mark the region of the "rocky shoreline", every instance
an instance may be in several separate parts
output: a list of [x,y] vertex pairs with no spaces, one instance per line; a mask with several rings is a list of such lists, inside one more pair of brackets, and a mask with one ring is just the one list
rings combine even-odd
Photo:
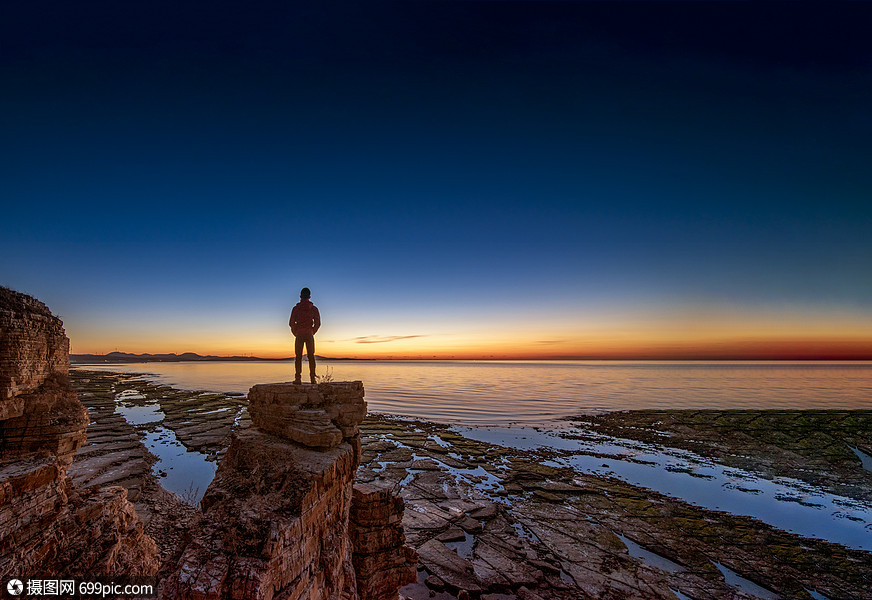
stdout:
[[[407,541],[419,554],[419,582],[400,590],[405,598],[512,600],[599,598],[757,598],[761,597],[846,599],[872,597],[872,553],[785,532],[752,518],[703,508],[605,474],[581,473],[565,464],[569,451],[546,447],[518,449],[471,439],[444,425],[371,415],[361,423],[362,457],[356,481],[390,487],[406,501],[403,523]],[[232,432],[249,424],[245,399],[236,395],[189,392],[151,383],[144,376],[77,369],[70,371],[72,382],[91,415],[87,441],[69,471],[78,486],[124,485],[161,553],[164,565],[175,563],[168,554],[181,546],[199,514],[189,497],[164,491],[158,459],[141,441],[159,426],[173,432],[179,444],[213,462],[225,452]],[[646,411],[586,417],[582,427],[563,434],[569,441],[583,430],[691,450],[730,464],[731,460],[764,476],[791,475],[860,501],[869,499],[872,481],[847,444],[863,452],[870,449],[869,411],[840,411],[829,418],[826,411],[747,411],[723,411],[691,415],[684,411]],[[159,407],[162,419],[131,425],[114,410],[116,402],[143,409]],[[748,423],[769,423],[770,432],[787,431],[786,436],[748,434]],[[825,438],[815,435],[798,436],[790,421],[817,432],[829,423]],[[788,443],[805,445],[804,455]]]
[[755,472],[766,478],[788,477],[797,479],[841,495],[872,502],[872,471],[863,467],[862,457],[872,454],[872,410],[843,411],[839,410],[642,410],[571,419],[577,426],[602,434],[647,442],[662,443],[667,436],[669,446],[683,449],[712,458],[725,465]]
[[161,484],[159,476],[153,473],[152,466],[159,460],[142,443],[142,434],[155,427],[155,423],[133,426],[115,411],[117,397],[129,389],[142,388],[145,396],[139,402],[159,401],[170,389],[148,384],[134,376],[118,373],[106,373],[82,371],[70,369],[70,379],[82,403],[88,409],[90,418],[85,445],[81,448],[68,472],[75,484],[84,487],[100,487],[108,485],[120,485],[128,489],[128,496],[145,527],[145,531],[157,544],[164,570],[176,563],[192,526],[198,521],[199,509],[180,495],[169,492]]

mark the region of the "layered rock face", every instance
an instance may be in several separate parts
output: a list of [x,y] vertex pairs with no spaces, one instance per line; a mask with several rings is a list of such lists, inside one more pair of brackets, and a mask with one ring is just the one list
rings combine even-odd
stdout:
[[45,304],[29,296],[4,288],[0,288],[0,421],[22,415],[24,404],[21,395],[38,388],[52,375],[65,375],[69,368],[69,342],[65,335],[61,321],[53,316]]
[[263,384],[253,386],[249,393],[249,413],[255,425],[262,430],[306,446],[325,449],[335,447],[344,439],[356,439],[359,432],[358,425],[366,415],[363,385],[359,382],[326,383],[314,386],[279,384]]
[[402,586],[416,581],[418,556],[413,549],[404,545],[405,537],[402,523],[404,508],[404,500],[389,491],[371,484],[359,483],[354,485],[350,518],[350,530],[353,549],[353,562],[357,579],[357,588],[361,600],[377,600],[397,597],[397,590]]
[[152,575],[158,568],[157,548],[146,534],[122,487],[76,491],[66,471],[83,442],[89,415],[68,383],[69,343],[60,320],[53,316],[45,305],[31,297],[0,287],[0,576],[33,573],[76,575]]
[[[309,385],[275,384],[254,386],[249,393],[250,411],[254,427],[236,433],[203,500],[204,524],[185,550],[177,568],[164,587],[162,597],[199,599],[235,598],[303,600],[344,600],[397,598],[399,585],[415,578],[415,552],[403,547],[401,523],[402,507],[388,494],[351,491],[360,453],[358,425],[366,411],[361,382]],[[372,556],[366,574],[354,570],[363,555]],[[390,575],[380,578],[371,572],[377,563],[385,566]],[[353,510],[360,514],[360,530],[352,528],[349,520]],[[366,526],[374,533],[368,539],[364,532]],[[363,500],[353,509],[353,498]],[[376,523],[384,515],[384,524]]]
[[0,461],[6,462],[16,457],[37,454],[44,456],[55,455],[67,466],[84,440],[88,414],[67,382],[69,343],[60,320],[53,316],[44,304],[28,296],[0,287],[0,424]]

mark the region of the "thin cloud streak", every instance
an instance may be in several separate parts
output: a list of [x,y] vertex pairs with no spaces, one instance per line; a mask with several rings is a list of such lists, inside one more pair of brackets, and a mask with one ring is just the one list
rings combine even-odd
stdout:
[[428,337],[428,334],[420,334],[416,335],[394,336],[380,336],[376,335],[364,336],[350,339],[356,343],[367,344],[382,343],[386,343],[401,340],[424,337]]

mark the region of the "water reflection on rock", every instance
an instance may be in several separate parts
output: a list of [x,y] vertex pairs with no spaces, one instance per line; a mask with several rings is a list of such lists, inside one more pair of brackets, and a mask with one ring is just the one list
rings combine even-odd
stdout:
[[765,479],[754,473],[724,466],[688,451],[625,439],[620,439],[581,429],[568,429],[559,437],[553,433],[545,433],[532,429],[476,428],[454,428],[464,437],[524,450],[548,448],[561,450],[561,454],[545,463],[556,467],[569,466],[580,472],[613,477],[669,495],[712,510],[723,510],[733,514],[750,516],[785,530],[842,544],[852,548],[872,550],[872,506],[859,500],[831,494],[804,482],[788,478]]
[[[783,505],[817,516],[823,511],[800,487],[803,482],[770,482],[749,471],[724,467],[693,453],[568,430],[569,438],[534,430],[478,430],[370,416],[361,427],[365,435],[359,480],[377,480],[399,489],[408,504],[404,524],[409,544],[418,549],[422,569],[418,584],[402,590],[409,598],[425,597],[426,589],[436,597],[457,598],[461,589],[473,589],[483,598],[498,594],[564,600],[586,597],[683,598],[730,597],[757,592],[765,597],[809,597],[812,590],[824,597],[864,597],[871,591],[872,553],[848,549],[843,545],[797,536],[747,516],[687,504],[681,484],[673,494],[663,494],[618,478],[627,466],[699,485],[715,499],[722,495],[722,480],[729,480],[728,492],[761,499],[774,513]],[[834,497],[832,505],[844,513],[866,508],[863,503],[853,498]],[[779,485],[790,501],[777,500],[767,485]],[[575,460],[590,461],[584,468],[569,463]],[[715,562],[731,572],[729,582]],[[479,468],[490,476],[480,477]]]
[[[148,450],[157,459],[151,468],[165,489],[182,497],[185,501],[195,504],[201,500],[217,469],[217,463],[208,461],[207,455],[189,451],[178,439],[174,431],[160,425],[166,417],[157,401],[147,401],[146,396],[133,389],[126,389],[116,395],[116,413],[120,415],[130,424],[136,426],[151,426],[147,428],[139,427],[143,442]],[[140,401],[140,404],[132,404],[131,401]]]

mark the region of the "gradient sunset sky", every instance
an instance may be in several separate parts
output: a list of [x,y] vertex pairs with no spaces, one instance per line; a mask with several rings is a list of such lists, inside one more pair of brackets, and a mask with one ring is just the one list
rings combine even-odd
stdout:
[[0,4],[0,203],[0,284],[38,297],[63,319],[75,353],[135,352],[286,356],[293,352],[286,320],[302,286],[308,286],[323,318],[317,353],[331,357],[512,358],[753,357],[872,358],[872,49],[868,3],[622,2],[152,2],[29,2]]

